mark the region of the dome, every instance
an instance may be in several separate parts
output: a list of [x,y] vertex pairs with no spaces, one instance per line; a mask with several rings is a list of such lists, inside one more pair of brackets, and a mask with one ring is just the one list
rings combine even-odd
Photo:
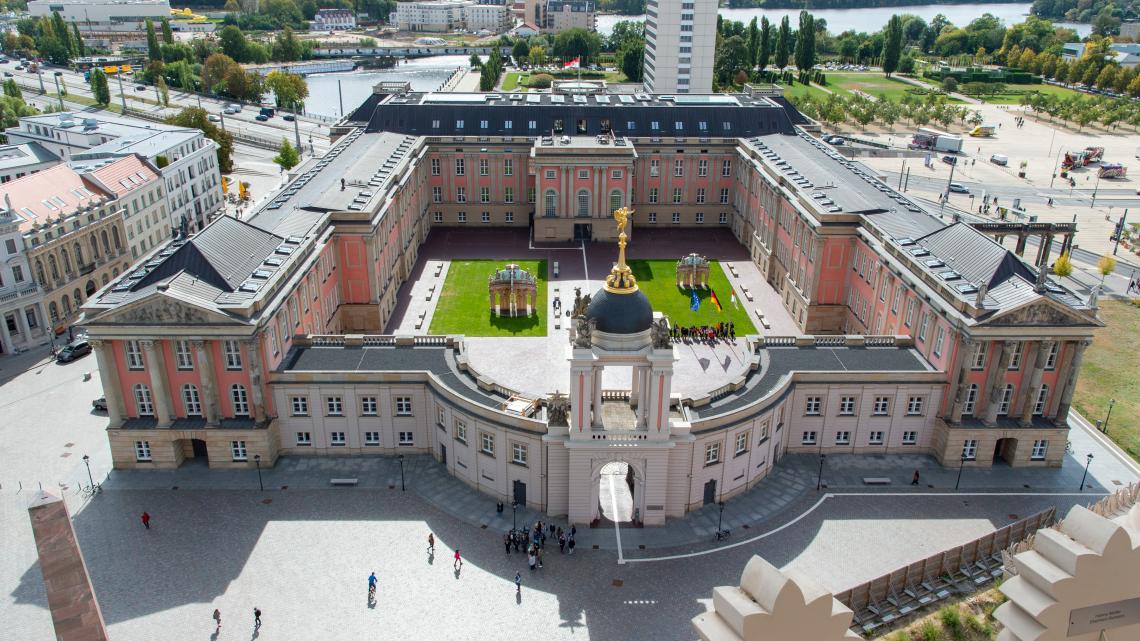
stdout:
[[646,296],[639,289],[628,293],[613,293],[600,288],[593,296],[585,314],[586,319],[596,321],[596,329],[601,332],[616,334],[634,334],[649,330],[653,320],[652,307]]

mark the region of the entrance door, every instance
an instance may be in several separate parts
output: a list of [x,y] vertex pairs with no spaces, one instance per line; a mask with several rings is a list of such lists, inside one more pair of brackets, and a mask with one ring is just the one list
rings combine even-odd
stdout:
[[447,453],[446,446],[440,443],[440,461],[445,467],[447,464]]
[[703,504],[708,505],[716,502],[716,480],[709,480],[704,487],[704,491]]
[[1013,438],[1001,438],[996,441],[993,457],[993,462],[996,463],[1004,462],[1012,465],[1016,459],[1017,439]]
[[575,223],[574,226],[574,241],[588,241],[592,239],[592,224]]
[[521,506],[526,506],[526,483],[517,480],[513,482],[513,498],[514,502]]
[[196,458],[208,459],[208,451],[206,442],[204,440],[196,439],[192,439],[191,442],[192,446],[193,456]]

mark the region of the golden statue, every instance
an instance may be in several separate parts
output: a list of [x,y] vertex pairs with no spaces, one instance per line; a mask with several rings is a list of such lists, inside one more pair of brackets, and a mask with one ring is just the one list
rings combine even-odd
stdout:
[[625,260],[625,249],[628,242],[628,237],[626,233],[626,226],[634,211],[624,207],[614,211],[613,216],[617,224],[619,252],[618,262],[612,269],[605,282],[604,290],[614,293],[631,293],[638,290],[638,286],[632,273]]

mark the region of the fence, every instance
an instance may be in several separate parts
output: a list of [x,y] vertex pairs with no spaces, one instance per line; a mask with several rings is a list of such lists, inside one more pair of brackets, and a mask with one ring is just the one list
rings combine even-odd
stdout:
[[855,613],[854,623],[865,632],[869,632],[898,618],[957,593],[970,592],[1002,575],[1003,550],[1018,542],[1025,540],[1038,530],[1051,524],[1055,517],[1055,508],[1050,508],[1039,513],[1011,524],[968,543],[941,552],[835,595],[835,597]]

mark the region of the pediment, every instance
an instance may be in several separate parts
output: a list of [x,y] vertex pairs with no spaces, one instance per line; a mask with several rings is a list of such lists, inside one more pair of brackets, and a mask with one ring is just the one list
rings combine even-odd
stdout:
[[1076,313],[1048,300],[1044,299],[995,315],[982,324],[992,326],[1079,326],[1100,325],[1097,321]]
[[98,318],[98,324],[127,325],[203,325],[236,324],[233,319],[223,314],[183,301],[162,293],[156,293],[102,315]]

